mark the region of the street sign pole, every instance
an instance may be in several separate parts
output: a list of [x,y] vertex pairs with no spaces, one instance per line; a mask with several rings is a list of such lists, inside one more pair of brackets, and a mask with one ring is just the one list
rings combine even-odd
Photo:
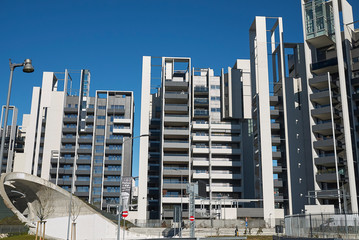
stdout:
[[[189,203],[190,207],[189,215],[194,218],[195,214],[195,199],[194,188],[194,184],[192,183],[190,183],[189,188],[190,200],[189,198],[190,204]],[[195,225],[194,221],[191,221],[190,226],[191,224],[190,233],[190,237],[193,238],[195,237]]]

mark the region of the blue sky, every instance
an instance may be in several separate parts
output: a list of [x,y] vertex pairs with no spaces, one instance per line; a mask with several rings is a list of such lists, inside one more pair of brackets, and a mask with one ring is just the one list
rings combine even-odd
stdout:
[[[33,86],[41,86],[42,72],[47,71],[61,72],[65,69],[89,69],[91,73],[91,96],[95,90],[125,90],[134,91],[136,108],[135,119],[135,135],[139,134],[142,56],[179,56],[192,57],[192,67],[214,68],[217,74],[221,68],[233,65],[237,58],[249,58],[248,30],[255,16],[283,17],[284,27],[284,41],[289,42],[302,42],[302,30],[300,0],[254,0],[250,1],[238,0],[144,0],[140,1],[132,0],[101,0],[23,1],[9,1],[3,0],[0,4],[0,27],[1,31],[0,44],[0,104],[5,105],[9,74],[8,59],[10,58],[15,62],[21,62],[26,58],[32,58],[35,72],[31,74],[22,73],[21,69],[17,69],[14,75],[11,103],[19,108],[19,121],[22,122],[22,114],[30,112],[30,103]],[[134,176],[138,175],[138,142],[136,140],[134,154]],[[359,0],[349,0],[353,7],[354,19],[358,21]]]

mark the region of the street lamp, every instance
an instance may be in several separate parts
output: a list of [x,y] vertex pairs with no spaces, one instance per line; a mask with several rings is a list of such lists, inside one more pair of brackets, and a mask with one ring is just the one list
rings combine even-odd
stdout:
[[[121,209],[121,203],[123,208],[123,201],[121,193],[122,189],[123,168],[124,154],[124,146],[125,142],[138,138],[144,137],[148,137],[151,135],[147,134],[143,134],[138,136],[133,137],[129,137],[123,140],[122,145],[122,165],[121,169],[122,169],[120,185],[120,199],[118,207],[118,225],[117,240],[120,240],[120,227],[121,215],[121,211],[123,211],[122,207]],[[124,240],[125,235],[124,228],[123,231],[123,240]]]
[[[16,64],[11,62],[11,59],[9,59],[10,74],[8,92],[7,96],[7,100],[5,112],[4,124],[1,141],[0,154],[0,158],[2,162],[5,142],[5,135],[7,124],[9,106],[10,102],[11,90],[13,75],[14,69],[17,67],[23,67],[23,72],[30,73],[34,71],[34,66],[33,68],[31,59],[25,59],[23,63]],[[7,158],[7,162],[6,173],[7,173],[11,171],[11,161]]]

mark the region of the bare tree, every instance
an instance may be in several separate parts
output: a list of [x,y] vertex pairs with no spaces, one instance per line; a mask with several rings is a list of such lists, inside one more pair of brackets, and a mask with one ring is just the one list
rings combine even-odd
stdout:
[[40,219],[37,223],[36,236],[36,240],[37,240],[38,234],[38,230],[40,230],[40,236],[39,240],[44,240],[45,238],[45,225],[46,221],[45,220],[50,217],[53,213],[55,209],[54,205],[53,204],[53,190],[43,185],[37,193],[37,199],[32,203],[36,216]]
[[72,222],[71,229],[71,240],[76,240],[76,221],[81,211],[81,203],[75,199],[74,198],[71,202],[71,218]]

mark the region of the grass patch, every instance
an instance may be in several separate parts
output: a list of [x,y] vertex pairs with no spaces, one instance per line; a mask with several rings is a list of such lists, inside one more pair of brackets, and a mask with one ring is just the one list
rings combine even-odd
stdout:
[[0,220],[0,225],[25,225],[16,217],[18,216],[9,216],[11,217],[6,217]]
[[21,235],[13,235],[5,238],[1,238],[1,240],[34,240],[35,238],[35,236],[33,235],[23,234],[19,234]]

